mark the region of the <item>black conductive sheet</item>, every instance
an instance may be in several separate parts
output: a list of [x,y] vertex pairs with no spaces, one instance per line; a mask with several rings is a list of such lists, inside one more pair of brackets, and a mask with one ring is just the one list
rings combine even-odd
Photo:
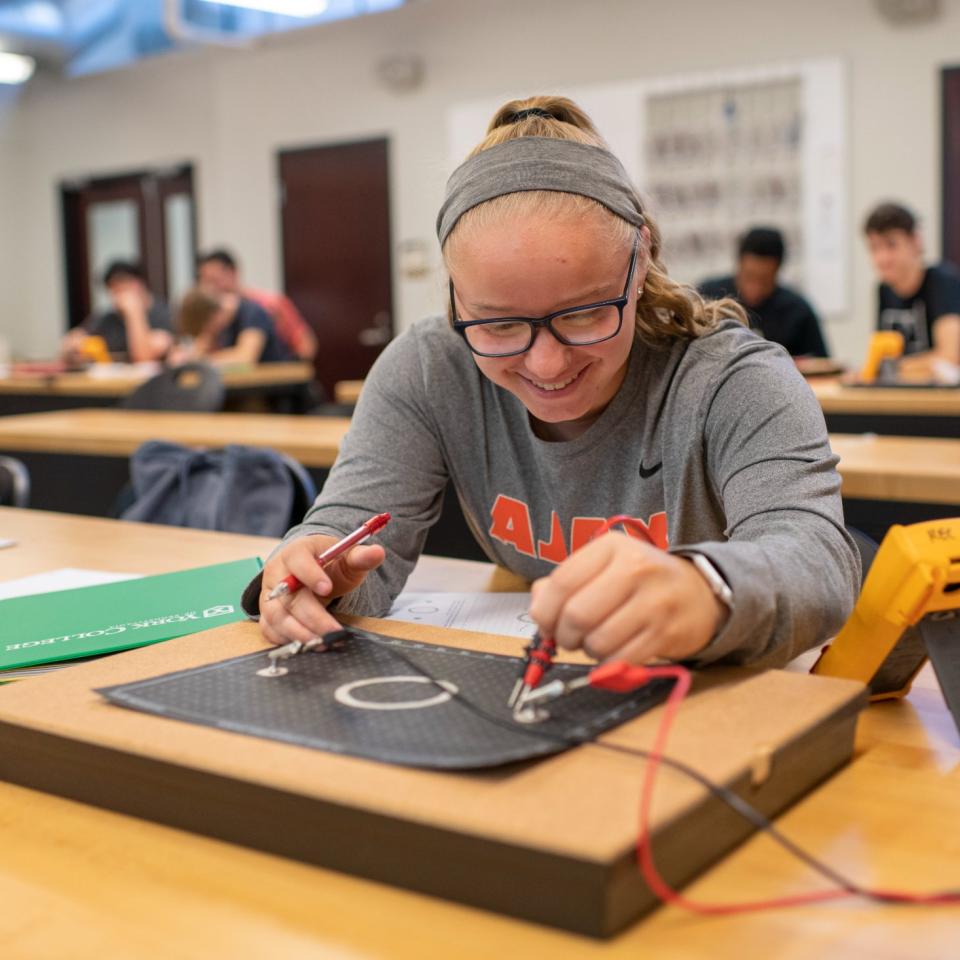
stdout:
[[[282,662],[288,673],[277,677],[260,676],[257,672],[270,664],[266,651],[97,691],[110,702],[133,709],[252,736],[395,764],[438,769],[480,769],[561,752],[567,746],[540,734],[587,740],[632,718],[665,700],[671,681],[656,681],[626,695],[585,687],[546,705],[550,718],[535,724],[515,723],[506,702],[521,667],[519,658],[407,641],[351,628],[347,642],[341,650],[302,653]],[[556,664],[545,679],[569,679],[584,674],[588,667]],[[472,712],[458,697],[497,717],[505,726]],[[433,681],[456,688],[441,690]]]

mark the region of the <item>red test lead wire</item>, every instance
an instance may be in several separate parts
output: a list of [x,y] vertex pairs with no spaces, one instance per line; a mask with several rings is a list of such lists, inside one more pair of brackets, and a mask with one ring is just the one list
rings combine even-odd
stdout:
[[556,644],[552,637],[543,637],[538,630],[525,650],[526,654],[520,675],[517,679],[508,701],[508,706],[512,708],[518,707],[541,682],[545,673],[552,665],[556,652]]
[[651,677],[672,677],[674,685],[664,707],[664,713],[647,760],[642,786],[640,813],[640,830],[637,846],[638,863],[644,879],[651,891],[662,901],[702,915],[729,915],[804,905],[854,896],[859,896],[884,903],[939,905],[960,903],[960,891],[943,891],[926,894],[864,887],[854,884],[768,899],[735,903],[714,903],[692,900],[670,886],[659,872],[654,861],[650,830],[650,817],[655,779],[671,728],[680,705],[690,690],[691,672],[678,665],[647,667]]
[[[539,685],[545,674],[552,664],[556,654],[556,645],[554,639],[542,637],[538,631],[526,649],[526,655],[521,673],[516,682],[508,700],[508,706],[514,708],[522,704]],[[600,525],[591,537],[593,539],[611,530],[614,526],[621,525],[630,530],[636,535],[652,545],[656,546],[646,525],[637,519],[623,513],[609,518]]]
[[542,704],[588,686],[610,692],[625,693],[631,692],[655,679],[676,677],[675,669],[671,667],[651,667],[630,664],[624,661],[609,661],[594,668],[588,673],[567,681],[557,679],[527,694],[524,699],[523,704]]
[[[391,514],[387,512],[376,515],[316,557],[318,565],[322,568],[333,562],[354,546],[359,544],[384,527],[391,519]],[[279,582],[268,595],[267,599],[272,600],[287,594],[297,592],[304,584],[294,575],[290,574]]]

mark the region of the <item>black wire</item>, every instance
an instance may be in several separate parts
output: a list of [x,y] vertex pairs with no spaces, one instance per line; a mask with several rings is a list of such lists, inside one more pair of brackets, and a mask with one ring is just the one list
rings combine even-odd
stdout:
[[[708,777],[682,761],[660,754],[657,759],[660,763],[684,775],[704,787],[736,813],[765,833],[789,853],[814,871],[849,893],[880,902],[899,902],[887,896],[870,891],[844,876],[805,850],[785,835],[758,809],[730,789],[713,781]],[[649,751],[606,742],[589,737],[578,737],[560,734],[504,720],[468,699],[459,691],[450,691],[425,669],[406,655],[394,642],[364,632],[365,637],[387,648],[401,661],[477,716],[504,729],[568,747],[589,745],[634,757],[650,760],[654,757]],[[956,895],[955,891],[947,891],[946,895]]]

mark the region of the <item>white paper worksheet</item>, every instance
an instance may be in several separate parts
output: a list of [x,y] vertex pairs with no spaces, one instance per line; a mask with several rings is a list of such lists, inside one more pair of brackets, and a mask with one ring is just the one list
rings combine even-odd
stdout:
[[7,581],[0,582],[0,600],[103,584],[138,578],[140,575],[75,568],[61,568]]
[[527,638],[532,637],[536,628],[528,614],[530,593],[488,593],[404,592],[396,600],[387,618],[438,626]]

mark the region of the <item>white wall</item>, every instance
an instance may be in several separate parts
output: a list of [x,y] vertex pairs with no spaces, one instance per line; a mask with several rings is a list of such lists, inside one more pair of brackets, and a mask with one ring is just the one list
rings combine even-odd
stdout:
[[[274,154],[280,148],[381,135],[390,137],[394,241],[418,237],[430,242],[446,170],[446,112],[451,104],[502,91],[518,95],[641,77],[826,56],[841,56],[849,67],[850,101],[849,147],[851,315],[830,319],[828,334],[840,356],[859,357],[872,321],[873,281],[857,230],[866,210],[881,198],[897,197],[917,209],[927,229],[931,256],[939,255],[939,68],[960,62],[960,0],[945,0],[942,20],[929,27],[895,28],[880,19],[871,0],[808,0],[803,5],[745,0],[680,0],[659,4],[619,0],[421,0],[399,10],[276,38],[244,51],[213,49],[179,53],[126,70],[67,82],[38,75],[11,116],[0,113],[0,329],[24,355],[51,354],[65,322],[57,185],[62,179],[188,160],[196,163],[200,244],[228,243],[241,253],[250,282],[275,286],[281,273],[274,182]],[[386,92],[375,78],[374,65],[381,56],[415,53],[426,61],[426,83],[411,95]],[[439,283],[395,278],[395,305],[400,328],[441,302]]]

